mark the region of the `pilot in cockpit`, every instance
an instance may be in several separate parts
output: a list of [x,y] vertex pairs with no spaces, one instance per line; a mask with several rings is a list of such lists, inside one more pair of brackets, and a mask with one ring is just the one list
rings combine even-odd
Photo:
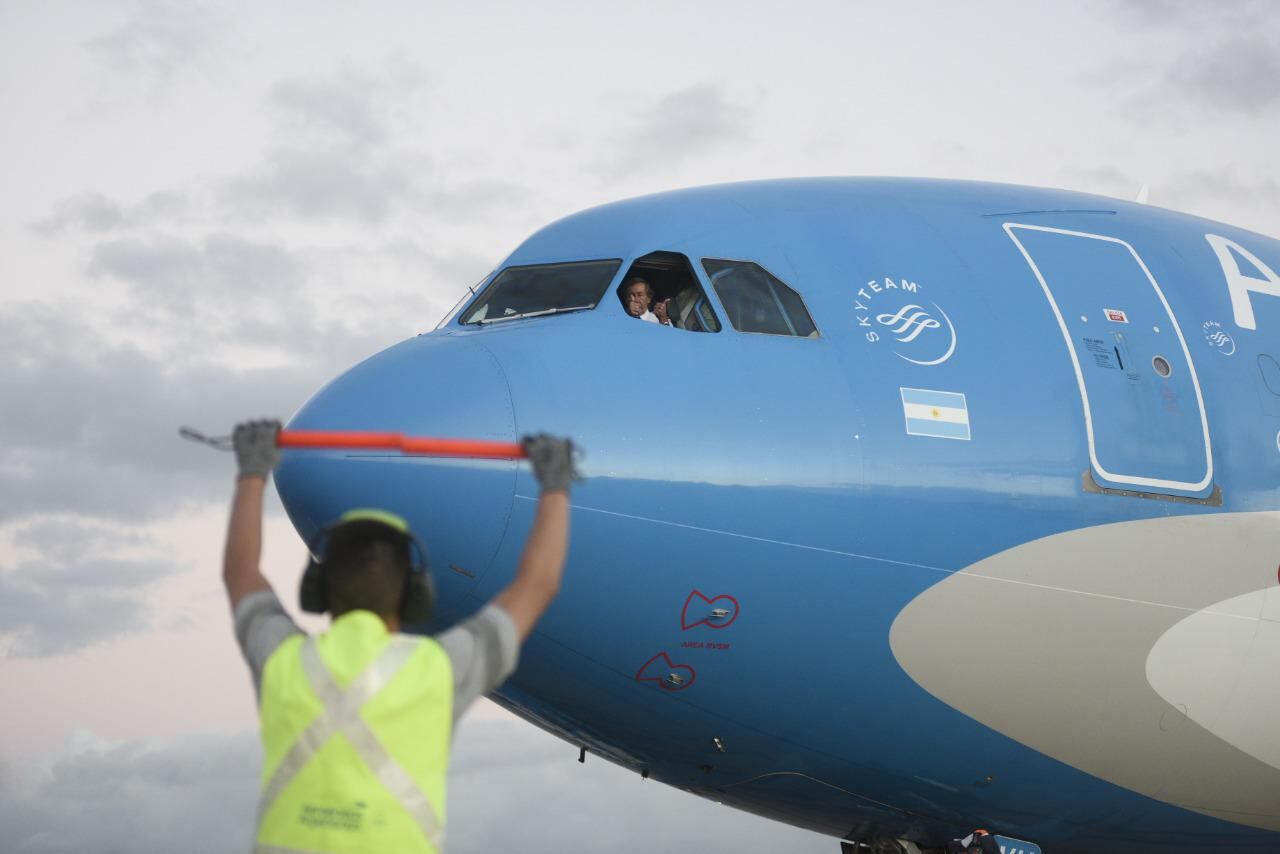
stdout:
[[659,317],[650,310],[653,299],[653,293],[652,288],[646,280],[640,277],[632,277],[625,286],[623,292],[623,303],[629,315],[647,322],[660,323]]

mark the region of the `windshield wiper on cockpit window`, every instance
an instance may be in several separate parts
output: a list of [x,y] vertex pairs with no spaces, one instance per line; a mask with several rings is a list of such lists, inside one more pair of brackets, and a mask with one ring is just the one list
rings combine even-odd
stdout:
[[558,313],[567,313],[594,309],[595,303],[586,305],[567,307],[554,307],[533,311],[513,314],[492,318],[481,318],[471,322],[471,323],[484,325],[518,319],[530,318]]

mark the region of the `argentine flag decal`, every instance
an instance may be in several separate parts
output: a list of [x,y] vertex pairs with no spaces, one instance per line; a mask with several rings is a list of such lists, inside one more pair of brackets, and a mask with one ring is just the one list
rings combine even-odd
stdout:
[[971,439],[969,420],[965,395],[959,393],[901,387],[900,391],[903,404],[907,435],[911,435],[966,440]]

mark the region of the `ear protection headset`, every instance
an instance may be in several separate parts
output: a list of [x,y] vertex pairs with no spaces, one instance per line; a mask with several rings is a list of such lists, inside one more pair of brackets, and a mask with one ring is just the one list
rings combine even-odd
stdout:
[[326,613],[329,609],[328,592],[325,578],[327,545],[330,537],[341,526],[354,522],[374,522],[385,526],[393,535],[406,541],[409,547],[411,566],[406,574],[399,615],[402,625],[412,625],[424,623],[430,615],[435,597],[425,546],[411,531],[406,520],[399,516],[382,510],[364,508],[347,511],[335,522],[323,528],[314,535],[309,545],[311,557],[303,574],[300,586],[300,605],[303,610],[310,613]]

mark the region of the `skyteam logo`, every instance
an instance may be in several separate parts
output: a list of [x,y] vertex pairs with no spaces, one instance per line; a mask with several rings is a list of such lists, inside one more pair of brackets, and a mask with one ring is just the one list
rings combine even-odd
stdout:
[[1207,342],[1223,355],[1228,356],[1233,355],[1236,350],[1236,345],[1231,335],[1224,330],[1219,322],[1213,321],[1207,321],[1202,326],[1202,331]]
[[937,302],[922,298],[923,285],[908,280],[886,277],[881,280],[871,280],[856,293],[855,307],[858,325],[866,329],[865,338],[870,343],[889,341],[896,356],[913,364],[927,366],[942,364],[954,354],[957,343],[956,330],[946,313]]
[[929,315],[927,311],[920,306],[913,303],[902,307],[896,314],[879,314],[876,318],[878,323],[892,327],[892,333],[899,342],[906,343],[912,341],[927,329],[937,329],[941,327],[940,323]]

